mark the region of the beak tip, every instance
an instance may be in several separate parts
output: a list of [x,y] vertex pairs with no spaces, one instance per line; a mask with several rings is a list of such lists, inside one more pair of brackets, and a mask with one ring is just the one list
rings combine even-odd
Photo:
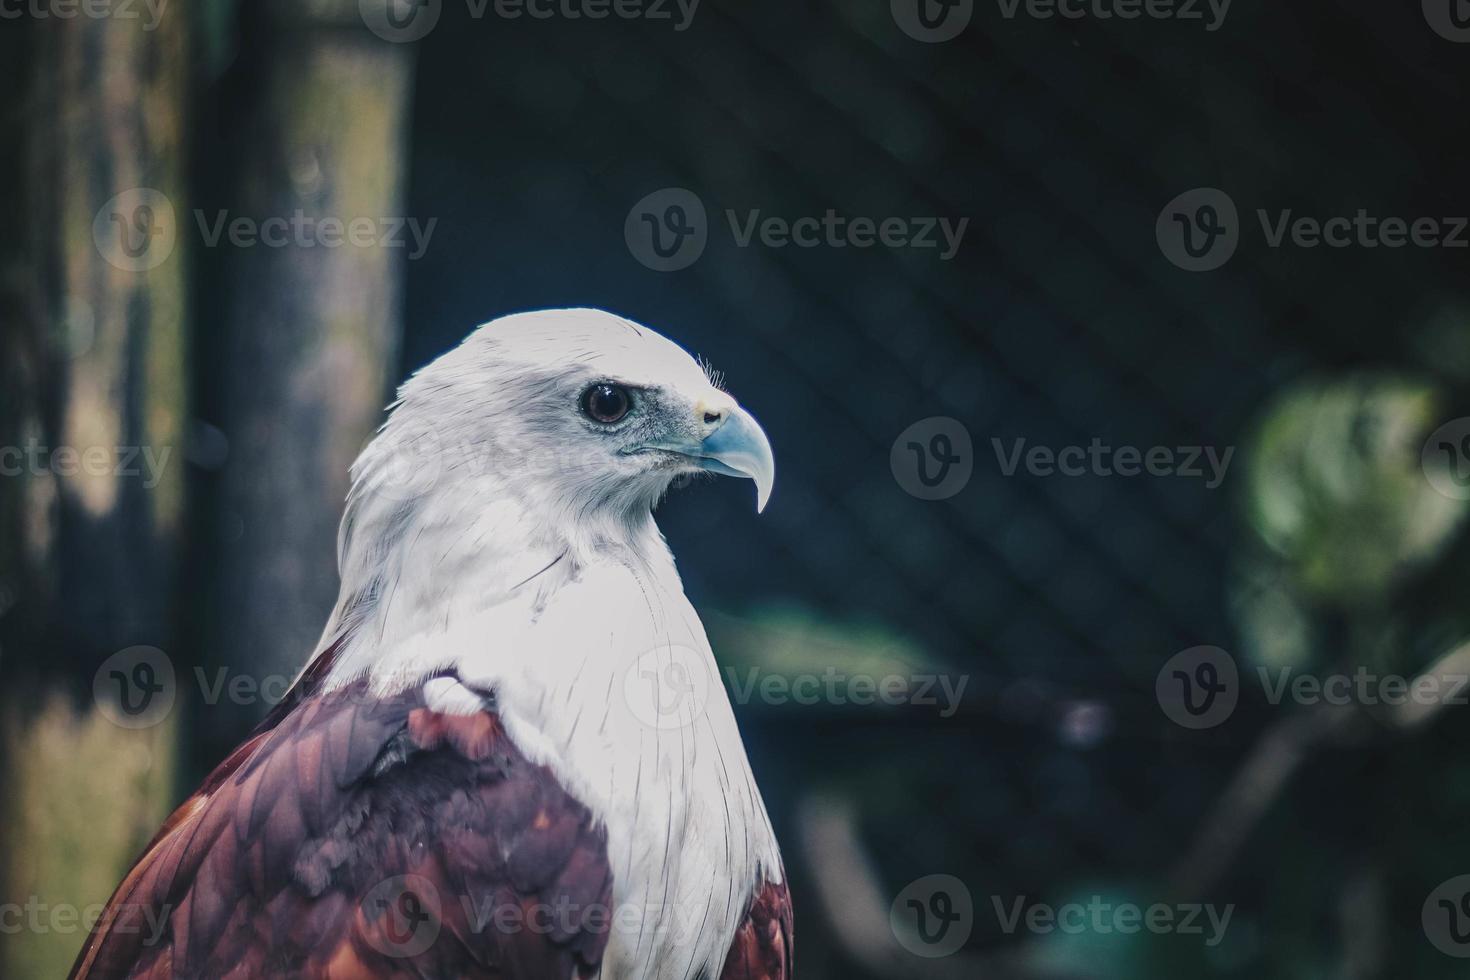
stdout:
[[757,514],[764,512],[771,495],[774,483],[775,467],[771,446],[765,433],[750,414],[737,406],[728,418],[712,433],[704,438],[697,455],[702,467],[723,474],[751,479],[756,484]]
[[761,433],[762,451],[757,465],[753,468],[749,475],[756,486],[757,514],[763,513],[768,504],[774,488],[775,472],[774,462],[769,443],[762,431]]

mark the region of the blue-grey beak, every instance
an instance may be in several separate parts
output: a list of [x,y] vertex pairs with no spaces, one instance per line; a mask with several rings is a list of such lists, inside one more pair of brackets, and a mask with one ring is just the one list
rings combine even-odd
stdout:
[[752,479],[756,485],[758,514],[764,510],[772,491],[774,480],[774,461],[771,445],[763,430],[750,414],[737,405],[723,413],[724,417],[703,439],[697,451],[692,454],[704,469],[721,474]]

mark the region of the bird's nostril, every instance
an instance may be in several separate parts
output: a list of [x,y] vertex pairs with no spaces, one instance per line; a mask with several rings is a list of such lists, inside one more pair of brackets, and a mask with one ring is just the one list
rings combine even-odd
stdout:
[[706,424],[713,424],[721,420],[723,416],[723,414],[719,412],[707,412],[704,413],[703,419]]

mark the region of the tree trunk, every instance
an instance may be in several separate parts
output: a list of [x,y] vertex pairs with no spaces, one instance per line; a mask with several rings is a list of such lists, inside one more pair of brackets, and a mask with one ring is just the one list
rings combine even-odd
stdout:
[[[183,203],[187,12],[168,8],[161,18],[36,17],[9,25],[1,58],[7,65],[7,150],[0,179],[10,221],[0,260],[0,616],[0,657],[5,667],[0,742],[6,792],[0,795],[0,875],[6,900],[20,907],[19,930],[0,936],[0,976],[64,976],[93,914],[162,817],[173,797],[177,690],[165,682],[175,641],[172,597],[182,513],[186,275],[177,218]],[[150,671],[148,689],[130,689],[141,663]]]
[[[229,446],[215,489],[205,565],[217,578],[203,632],[212,680],[244,674],[249,682],[205,708],[200,719],[199,763],[208,764],[226,753],[300,669],[319,635],[337,592],[335,538],[352,460],[379,422],[390,390],[398,351],[404,248],[334,242],[359,219],[370,221],[374,239],[389,229],[380,219],[403,216],[406,127],[412,46],[386,42],[365,29],[357,0],[322,0],[312,4],[272,2],[241,6],[245,43],[225,97],[219,146],[230,175],[199,223],[225,230],[210,256],[223,304],[207,366],[210,410]],[[261,221],[261,240],[233,236],[220,219]],[[265,219],[278,219],[272,242],[265,241]]]

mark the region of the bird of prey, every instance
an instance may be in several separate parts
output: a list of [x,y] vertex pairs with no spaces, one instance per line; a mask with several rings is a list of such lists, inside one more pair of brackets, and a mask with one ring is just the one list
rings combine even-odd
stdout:
[[783,980],[792,974],[792,910],[777,844],[701,625],[651,511],[676,478],[706,472],[751,478],[762,510],[771,492],[775,463],[764,431],[687,352],[648,328],[604,312],[581,309],[523,313],[491,321],[404,383],[385,423],[357,460],[337,546],[341,591],[317,649],[288,696],[168,820],[114,894],[70,974],[78,980],[300,978]]

